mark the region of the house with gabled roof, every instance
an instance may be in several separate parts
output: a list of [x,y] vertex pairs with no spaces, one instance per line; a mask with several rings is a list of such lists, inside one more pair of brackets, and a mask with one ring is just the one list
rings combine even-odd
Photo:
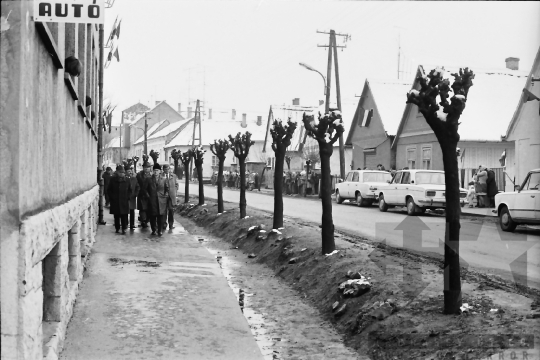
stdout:
[[[460,151],[460,157],[459,161],[461,186],[466,186],[480,165],[494,169],[499,190],[504,190],[506,181],[504,171],[499,161],[501,154],[506,150],[514,147],[513,141],[506,139],[506,129],[515,109],[516,102],[521,95],[521,91],[527,79],[527,73],[508,67],[500,69],[472,69],[475,74],[473,85],[469,90],[466,106],[461,116],[459,130],[460,140],[458,144]],[[396,166],[399,170],[403,168],[440,170],[444,169],[441,149],[435,135],[416,105],[407,104],[395,138],[392,144],[392,149],[396,155]],[[433,67],[419,65],[413,87],[418,90],[420,86],[417,79],[428,73]],[[444,77],[453,81],[451,74],[460,70],[456,68],[446,69]]]
[[395,166],[395,154],[391,147],[406,105],[406,94],[411,89],[412,83],[398,80],[388,80],[366,79],[359,102],[353,117],[345,144],[352,146],[352,169],[362,168],[375,169],[379,163],[389,170]]
[[507,149],[501,156],[508,178],[512,180],[507,182],[505,191],[512,191],[514,188],[514,184],[521,185],[525,178],[529,170],[540,168],[540,56],[540,48],[539,48],[532,67],[521,92],[517,107],[509,123],[506,133],[506,140],[510,142],[514,142],[514,146]]
[[[146,119],[149,130],[157,123],[168,120],[171,124],[178,121],[185,120],[183,116],[180,113],[180,103],[177,111],[165,101],[156,101],[155,106],[149,110],[151,113],[147,115]],[[126,125],[125,128],[122,142],[125,147],[130,148],[140,137],[144,135],[145,111],[136,113],[134,116],[128,117],[124,117],[124,121]]]

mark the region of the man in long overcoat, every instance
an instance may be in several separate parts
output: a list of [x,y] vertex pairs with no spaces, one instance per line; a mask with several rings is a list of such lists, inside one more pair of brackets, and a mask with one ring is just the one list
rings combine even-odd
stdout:
[[128,177],[132,191],[130,195],[129,204],[129,224],[130,229],[135,229],[135,210],[137,207],[137,197],[140,189],[139,185],[138,180],[134,175],[133,169],[129,169],[127,173],[128,173]]
[[174,211],[177,205],[177,193],[178,187],[177,178],[175,174],[171,171],[171,167],[165,163],[163,166],[163,176],[168,184],[168,194],[167,211],[166,209],[167,214],[166,219],[164,216],[164,222],[163,229],[166,229],[168,223],[169,229],[174,229]]
[[127,228],[129,209],[129,199],[132,191],[130,183],[125,176],[125,171],[123,165],[117,165],[116,172],[111,178],[108,188],[108,193],[110,201],[110,213],[114,215],[114,220],[116,232],[118,234],[121,225],[123,235]]
[[168,184],[161,175],[161,167],[157,162],[153,167],[153,174],[150,178],[146,178],[140,192],[145,194],[148,199],[148,205],[147,212],[150,218],[150,222],[152,230],[152,235],[158,234],[160,237],[163,229],[163,221],[166,214],[168,198]]
[[494,196],[498,193],[498,189],[495,177],[495,172],[491,169],[487,169],[487,181],[486,179],[487,187],[488,207],[494,207],[495,205]]
[[139,193],[137,199],[137,208],[139,211],[139,219],[141,222],[141,228],[147,228],[148,226],[149,217],[147,213],[149,197],[148,199],[147,194],[148,193],[140,191],[143,189],[145,180],[151,178],[152,165],[148,162],[143,163],[143,170],[138,173],[136,177],[139,185]]
[[107,167],[105,172],[102,176],[103,180],[105,200],[105,206],[109,206],[110,204],[110,202],[108,192],[108,187],[110,183],[110,180],[112,175],[112,171],[111,167]]

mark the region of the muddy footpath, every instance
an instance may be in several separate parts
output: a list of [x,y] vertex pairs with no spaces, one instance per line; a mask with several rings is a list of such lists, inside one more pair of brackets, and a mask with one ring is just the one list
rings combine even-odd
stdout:
[[235,294],[265,359],[540,359],[540,291],[507,282],[495,276],[489,276],[462,268],[463,305],[461,314],[443,315],[443,270],[442,259],[387,246],[350,234],[336,232],[336,251],[330,255],[321,255],[321,234],[319,225],[292,218],[284,218],[284,228],[272,231],[272,214],[248,207],[248,217],[240,219],[237,204],[225,203],[225,213],[217,214],[217,202],[208,199],[203,206],[196,205],[197,197],[192,196],[189,203],[180,205],[177,210],[179,222],[214,254]]

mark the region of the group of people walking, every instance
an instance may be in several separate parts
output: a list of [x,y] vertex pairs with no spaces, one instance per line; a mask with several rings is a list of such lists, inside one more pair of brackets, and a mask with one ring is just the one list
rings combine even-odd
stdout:
[[305,170],[304,170],[299,172],[295,171],[284,171],[283,180],[284,190],[287,195],[293,195],[298,194],[302,195],[307,194],[307,195],[318,194],[319,174],[310,170],[308,174]]
[[126,170],[123,165],[117,165],[115,173],[109,166],[103,177],[106,203],[114,217],[114,223],[117,234],[121,229],[124,235],[128,227],[128,214],[129,216],[129,229],[135,229],[135,210],[139,210],[140,227],[147,228],[150,221],[152,234],[161,236],[165,229],[174,229],[174,210],[177,204],[176,195],[178,187],[177,178],[168,164],[161,165],[157,164],[152,165],[148,162],[145,162],[141,171],[135,175],[132,168]]

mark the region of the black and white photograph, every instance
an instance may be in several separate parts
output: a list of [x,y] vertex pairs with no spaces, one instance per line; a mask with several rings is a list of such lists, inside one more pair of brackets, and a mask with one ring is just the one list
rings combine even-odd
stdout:
[[0,254],[1,360],[540,360],[540,1],[191,0],[2,0],[0,16],[0,152],[4,170],[0,174]]

